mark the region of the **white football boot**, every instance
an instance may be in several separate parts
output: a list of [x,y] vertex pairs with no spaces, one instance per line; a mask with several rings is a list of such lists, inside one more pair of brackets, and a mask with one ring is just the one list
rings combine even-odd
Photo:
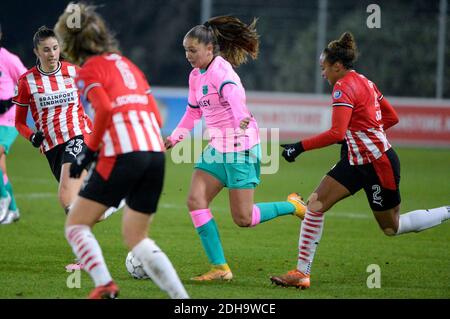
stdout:
[[6,197],[1,197],[0,200],[0,224],[1,224],[8,218],[9,212],[9,207],[11,200],[11,198],[9,194],[8,193]]
[[7,215],[2,222],[0,222],[1,225],[10,224],[11,224],[19,220],[20,218],[20,214],[18,209],[14,210],[9,210]]

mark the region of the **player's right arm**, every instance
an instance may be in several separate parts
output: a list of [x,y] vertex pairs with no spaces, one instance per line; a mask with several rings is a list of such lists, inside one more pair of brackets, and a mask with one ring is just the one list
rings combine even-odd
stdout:
[[332,94],[332,120],[331,126],[327,131],[303,140],[302,143],[305,151],[321,148],[337,143],[341,142],[344,138],[350,122],[354,105],[352,96],[347,92],[351,91],[343,84],[338,86],[334,86]]
[[19,78],[17,93],[13,99],[12,102],[17,105],[16,110],[15,122],[15,126],[18,131],[23,137],[32,142],[34,146],[39,147],[43,140],[43,135],[41,131],[35,139],[34,132],[28,127],[26,122],[31,96],[30,90],[26,82],[26,78],[24,77]]
[[383,129],[386,130],[395,125],[399,122],[399,119],[397,114],[395,110],[391,104],[390,103],[379,90],[375,84],[374,83],[374,88],[376,93],[378,97],[378,101],[380,105],[381,114],[382,118],[383,125]]
[[296,143],[280,145],[284,148],[282,155],[288,162],[293,162],[297,156],[306,151],[322,148],[343,141],[351,119],[354,105],[352,97],[348,92],[349,91],[346,86],[339,84],[339,86],[335,85],[332,94],[332,119],[331,127],[326,131],[303,140]]
[[165,145],[166,149],[169,149],[174,146],[185,138],[194,127],[197,120],[201,119],[202,113],[199,106],[193,106],[189,103],[184,114],[184,115],[170,136],[166,138]]
[[195,87],[194,82],[195,80],[192,71],[189,78],[189,86],[188,105],[186,106],[186,110],[182,118],[170,136],[166,138],[165,145],[166,149],[169,149],[185,138],[194,127],[197,120],[199,120],[202,116],[202,112],[197,102],[195,95]]

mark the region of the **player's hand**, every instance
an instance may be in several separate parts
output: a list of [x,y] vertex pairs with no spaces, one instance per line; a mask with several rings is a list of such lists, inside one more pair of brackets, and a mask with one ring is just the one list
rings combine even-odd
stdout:
[[37,131],[37,132],[32,134],[30,137],[30,141],[34,147],[39,148],[44,140],[44,133],[41,131]]
[[250,117],[247,117],[240,121],[240,123],[239,127],[243,130],[247,129],[250,122]]
[[76,161],[71,164],[70,169],[70,177],[73,178],[78,178],[81,176],[82,172],[89,164],[93,162],[96,158],[97,153],[87,147],[76,157]]
[[164,145],[166,149],[167,150],[171,149],[174,145],[170,138],[169,137],[164,140]]
[[305,151],[301,142],[296,142],[298,143],[288,144],[283,144],[279,145],[284,148],[283,149],[282,155],[285,159],[286,161],[290,162],[294,162],[296,158],[297,157],[303,152]]

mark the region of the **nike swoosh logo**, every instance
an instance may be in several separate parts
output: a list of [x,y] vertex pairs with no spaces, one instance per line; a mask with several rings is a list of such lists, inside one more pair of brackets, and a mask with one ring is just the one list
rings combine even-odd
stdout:
[[291,153],[295,151],[295,149],[294,148],[290,148],[286,150],[288,156],[291,156]]

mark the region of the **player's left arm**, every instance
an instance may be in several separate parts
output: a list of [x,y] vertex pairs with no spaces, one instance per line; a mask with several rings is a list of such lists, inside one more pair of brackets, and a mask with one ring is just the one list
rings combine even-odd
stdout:
[[110,100],[105,90],[100,86],[96,86],[89,90],[88,93],[87,98],[92,105],[96,112],[94,120],[92,133],[87,138],[86,144],[90,150],[94,151],[94,152],[98,150],[104,134],[112,119],[112,108]]
[[87,147],[77,157],[75,162],[70,165],[70,178],[79,178],[88,165],[95,160],[97,152],[99,149],[104,134],[112,119],[112,106],[106,91],[100,86],[95,86],[87,91],[87,99],[89,100],[96,112],[93,127],[92,134],[87,136],[85,142]]
[[245,96],[245,92],[241,89],[233,82],[229,81],[222,83],[221,87],[219,90],[219,94],[229,103],[234,120],[234,127],[237,128],[246,129],[249,123],[252,116],[246,107]]
[[395,125],[399,122],[399,119],[397,114],[395,110],[388,100],[387,100],[375,84],[373,82],[373,87],[377,95],[377,99],[380,105],[380,109],[382,118],[383,125],[383,129],[386,130]]
[[384,130],[386,130],[395,125],[399,122],[399,118],[396,111],[387,99],[383,97],[379,102],[380,104],[380,108],[382,115],[383,126]]

